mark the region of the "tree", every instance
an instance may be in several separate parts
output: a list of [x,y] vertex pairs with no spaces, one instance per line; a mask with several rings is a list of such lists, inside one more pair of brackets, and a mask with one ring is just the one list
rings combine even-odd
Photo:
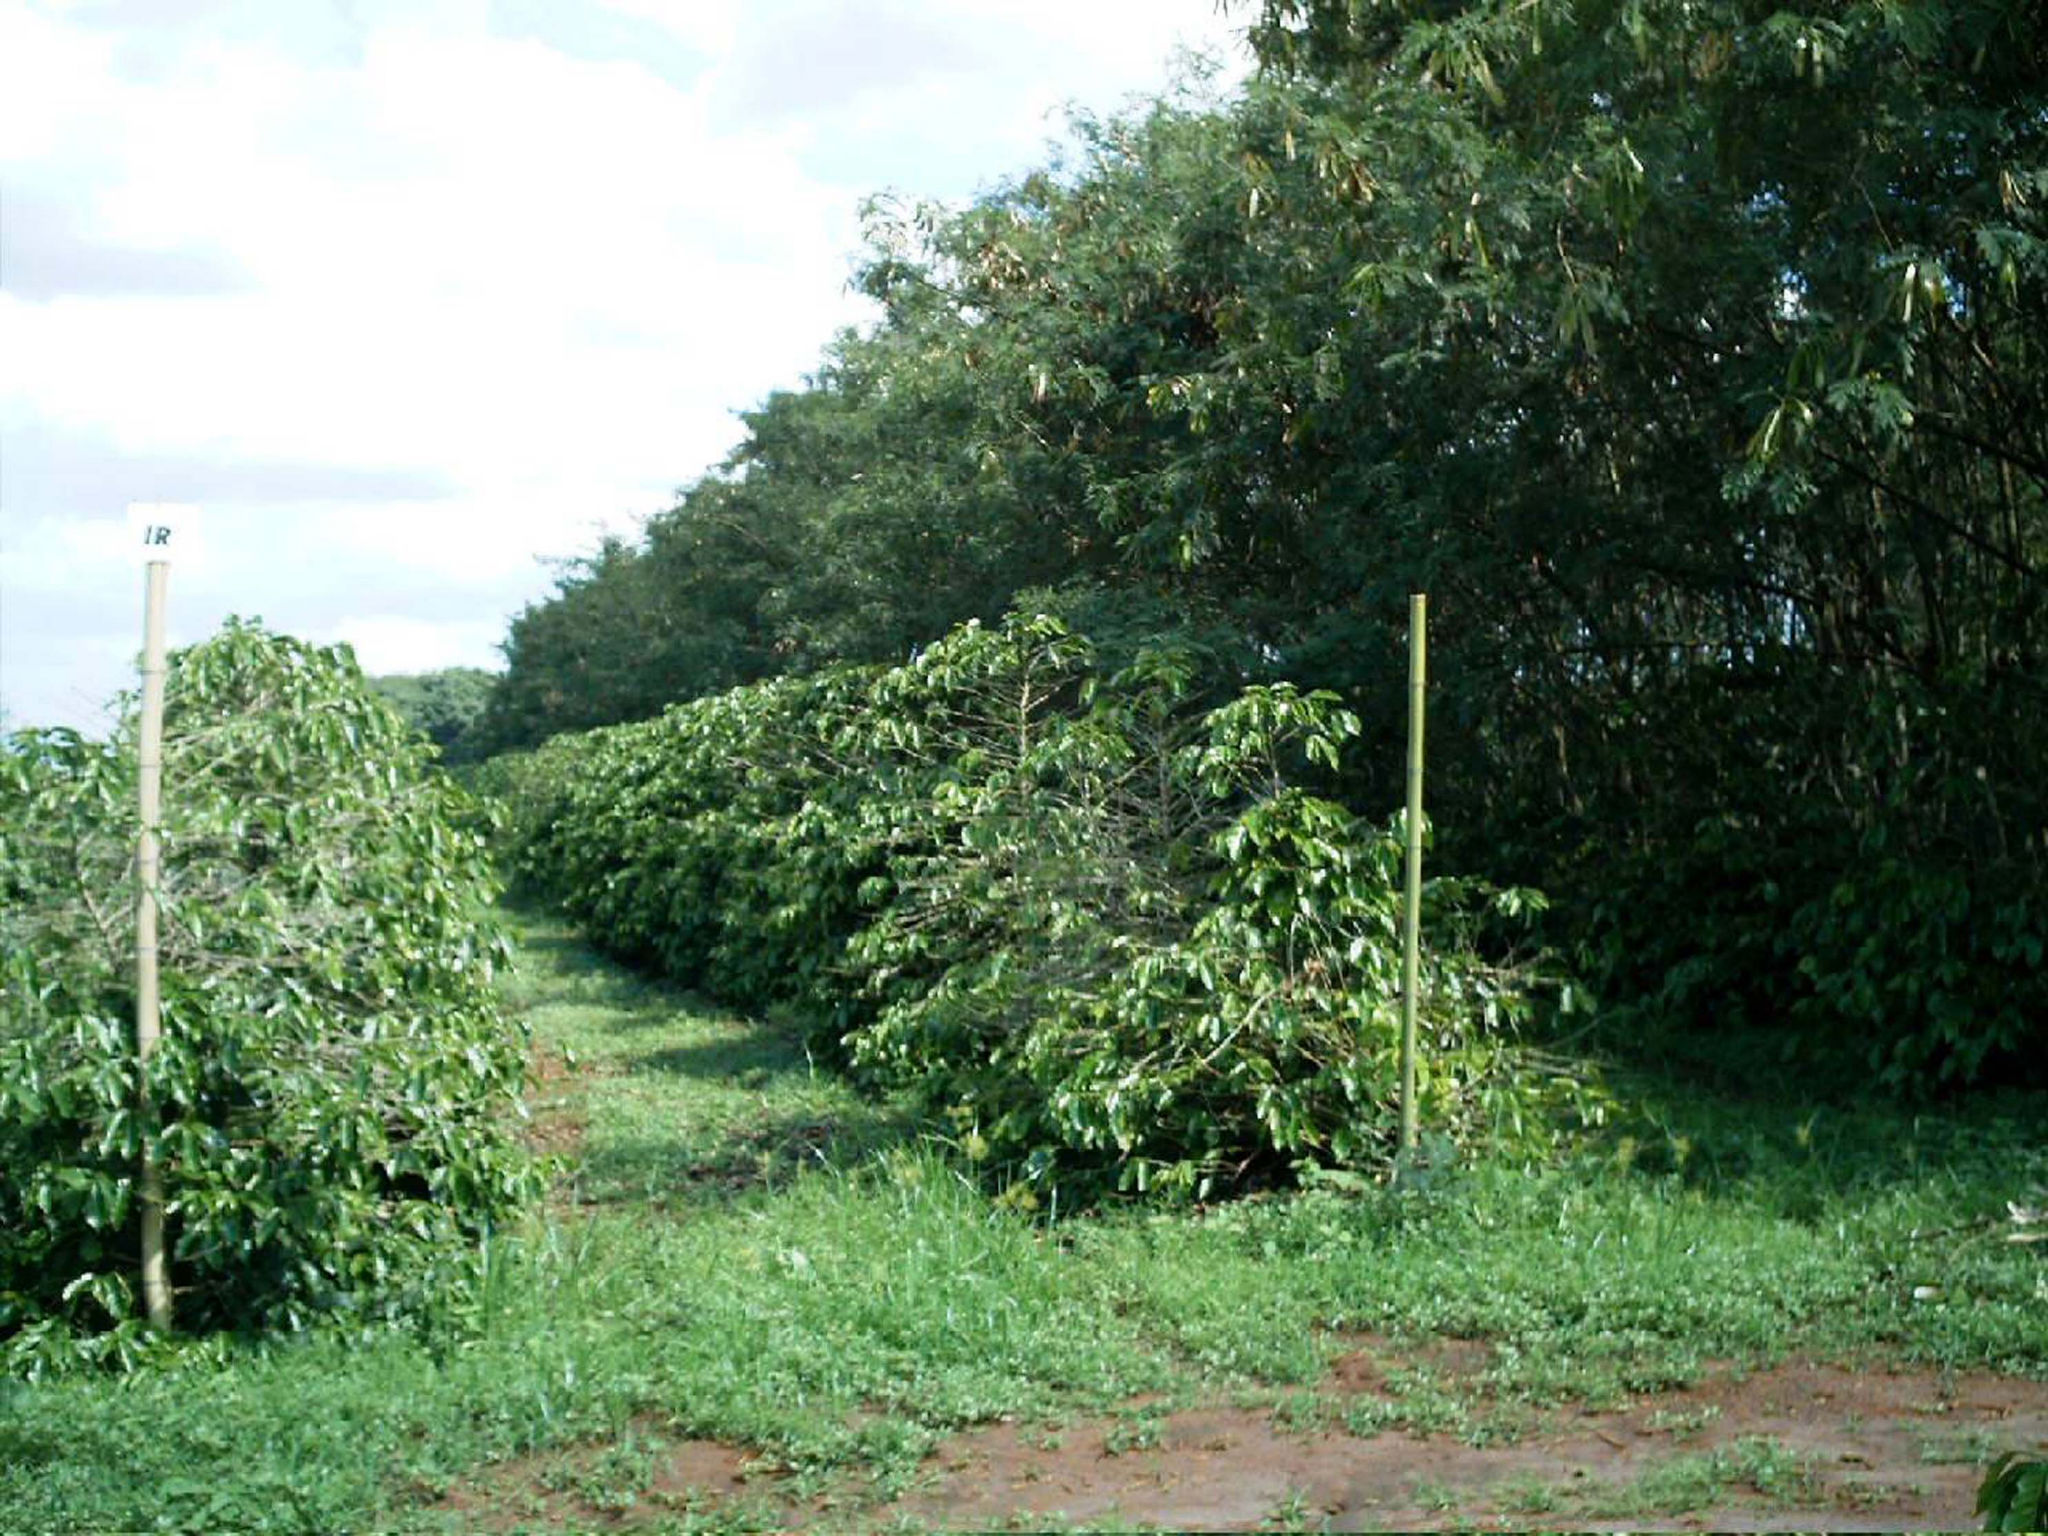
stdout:
[[1298,134],[1329,146],[1333,213],[1372,194],[1366,222],[1395,217],[1385,259],[1354,274],[1408,383],[1404,456],[1428,455],[1458,493],[1426,520],[1438,579],[1474,579],[1450,609],[1504,637],[1497,685],[1475,702],[1486,790],[1467,814],[1500,855],[1577,864],[1581,941],[1614,995],[1705,1024],[1795,1020],[1807,1041],[1865,1047],[1897,1081],[2025,1064],[2039,1040],[2042,844],[2013,831],[2040,824],[2041,608],[2048,488],[2041,424],[2017,405],[2043,387],[2048,31],[2037,8],[2013,3],[1835,4],[1799,12],[1743,3],[1350,6],[1273,0],[1255,34],[1271,69],[1328,93]]
[[[814,383],[749,418],[749,443],[652,532],[642,567],[678,633],[743,633],[763,674],[888,658],[1043,585],[1099,612],[1164,605],[1231,636],[1243,668],[1338,692],[1366,723],[1343,793],[1359,806],[1397,801],[1400,638],[1408,592],[1431,591],[1436,689],[1432,795],[1449,864],[1553,891],[1552,930],[1620,1019],[1715,1033],[1746,1024],[1904,1086],[2041,1068],[2048,794],[2031,765],[2048,746],[2042,596],[2048,549],[2048,430],[2028,403],[2048,393],[2048,45],[2039,11],[2016,0],[1835,3],[1797,12],[1740,0],[1267,1],[1252,13],[1263,73],[1228,103],[1175,97],[1121,119],[1079,122],[1075,155],[956,210],[877,207],[862,284],[884,313],[871,334],[839,338]],[[705,582],[743,542],[745,587]],[[672,697],[730,680],[702,669]],[[693,553],[664,574],[661,541]]]
[[438,748],[444,762],[452,765],[476,761],[480,754],[472,729],[485,710],[499,676],[479,668],[452,668],[420,674],[401,674],[367,679],[371,689],[395,707],[406,722]]

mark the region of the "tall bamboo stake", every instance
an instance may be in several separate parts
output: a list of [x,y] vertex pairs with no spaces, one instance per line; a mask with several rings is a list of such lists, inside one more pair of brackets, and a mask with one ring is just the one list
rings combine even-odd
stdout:
[[1422,863],[1422,820],[1426,678],[1426,594],[1411,594],[1410,623],[1410,706],[1405,827],[1406,847],[1401,1049],[1400,1054],[1401,1150],[1413,1153],[1418,1143],[1419,1118],[1416,1100],[1416,1059],[1419,976],[1419,917]]
[[138,1107],[142,1138],[140,1193],[142,1288],[150,1327],[167,1332],[172,1325],[172,1303],[164,1245],[164,1190],[153,1147],[156,1117],[148,1085],[148,1069],[160,1041],[160,1001],[158,963],[159,832],[161,823],[161,779],[165,673],[164,613],[169,562],[151,559],[146,566],[142,717],[139,756],[140,836],[138,854],[139,889],[137,915],[137,1045],[142,1077]]

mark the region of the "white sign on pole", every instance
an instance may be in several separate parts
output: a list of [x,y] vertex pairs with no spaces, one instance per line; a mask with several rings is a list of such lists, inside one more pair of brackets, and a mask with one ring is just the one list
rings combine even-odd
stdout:
[[128,545],[138,563],[168,562],[175,557],[188,557],[196,552],[199,530],[199,508],[191,504],[138,502],[127,505]]
[[138,811],[136,938],[136,1046],[142,1071],[136,1102],[137,1121],[143,1131],[138,1162],[141,1276],[146,1312],[151,1329],[166,1333],[173,1324],[173,1306],[165,1226],[165,1186],[153,1147],[158,1112],[150,1090],[149,1068],[162,1041],[158,942],[161,800],[166,673],[164,613],[172,556],[187,553],[196,530],[196,508],[173,504],[136,502],[128,507],[130,543],[144,567],[145,604],[141,710],[138,737]]

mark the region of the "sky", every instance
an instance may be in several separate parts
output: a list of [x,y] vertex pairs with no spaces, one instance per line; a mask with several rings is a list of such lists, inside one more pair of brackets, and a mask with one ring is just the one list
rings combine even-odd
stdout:
[[0,0],[0,707],[7,723],[105,730],[107,702],[135,682],[142,580],[127,545],[129,502],[193,503],[201,539],[171,566],[169,642],[191,643],[236,613],[323,643],[348,641],[372,674],[497,664],[509,617],[553,588],[549,557],[571,556],[665,508],[739,441],[738,412],[803,379],[835,332],[870,318],[847,284],[860,252],[860,204],[875,193],[959,202],[1044,162],[1069,103],[1100,114],[1168,86],[1188,49],[1242,75],[1244,6],[1223,15],[1207,0]]

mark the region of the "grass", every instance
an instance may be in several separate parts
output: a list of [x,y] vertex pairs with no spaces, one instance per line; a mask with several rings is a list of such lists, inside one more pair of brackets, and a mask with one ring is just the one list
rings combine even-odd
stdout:
[[1677,1457],[1650,1469],[1616,1503],[1620,1512],[1671,1515],[1715,1506],[1733,1493],[1756,1497],[1784,1508],[1809,1496],[1813,1485],[1812,1470],[1802,1457],[1770,1436],[1746,1436],[1725,1448]]
[[1631,1483],[1616,1485],[1597,1480],[1561,1481],[1525,1474],[1503,1481],[1491,1495],[1500,1508],[1519,1514],[1567,1513],[1598,1517],[1657,1516],[1666,1518],[1726,1506],[1730,1501],[1759,1502],[1783,1510],[1812,1501],[1818,1486],[1809,1460],[1771,1436],[1745,1436],[1722,1448],[1675,1456],[1651,1466]]
[[1922,1439],[1920,1451],[1922,1461],[1929,1465],[1962,1465],[1987,1466],[1994,1461],[2003,1449],[1989,1432],[1974,1426],[1967,1429],[1927,1436]]
[[571,1073],[566,1097],[584,1112],[583,1140],[571,1172],[571,1197],[579,1203],[669,1208],[720,1203],[758,1183],[780,1184],[800,1170],[859,1165],[872,1152],[906,1139],[904,1122],[812,1065],[790,1034],[693,1004],[659,983],[605,965],[554,927],[525,929],[521,969],[507,985],[508,1003],[525,1014],[543,1053],[566,1057]]
[[[1534,1169],[1482,1161],[1430,1189],[1267,1198],[1205,1213],[1122,1210],[1050,1225],[996,1205],[896,1107],[863,1098],[808,1062],[793,1032],[730,1016],[599,962],[548,923],[525,918],[524,968],[508,989],[555,1063],[570,1052],[579,1066],[547,1075],[542,1114],[578,1127],[570,1168],[548,1213],[495,1247],[483,1308],[460,1329],[250,1345],[137,1377],[0,1386],[0,1527],[44,1529],[429,1529],[465,1523],[434,1500],[480,1468],[551,1446],[606,1441],[570,1492],[595,1509],[640,1508],[656,1443],[701,1436],[757,1448],[811,1487],[856,1468],[879,1494],[908,1484],[925,1453],[947,1430],[1012,1414],[1031,1423],[1126,1406],[1135,1395],[1251,1390],[1328,1418],[1311,1391],[1350,1332],[1489,1341],[1478,1382],[1405,1372],[1359,1433],[1391,1423],[1497,1436],[1549,1403],[1604,1401],[1696,1377],[1708,1361],[1762,1362],[1790,1350],[2048,1374],[2048,1268],[2026,1248],[1979,1237],[1977,1223],[2048,1180],[2038,1100],[1943,1118],[1658,1099],[1655,1084],[1632,1091],[1633,1116],[1566,1166]],[[1655,1511],[1721,1487],[1796,1488],[1797,1468],[1739,1445],[1681,1459],[1631,1505]],[[765,1518],[744,1504],[662,1512],[672,1529],[729,1529]],[[1156,1436],[1156,1414],[1119,1419],[1132,1451]]]

